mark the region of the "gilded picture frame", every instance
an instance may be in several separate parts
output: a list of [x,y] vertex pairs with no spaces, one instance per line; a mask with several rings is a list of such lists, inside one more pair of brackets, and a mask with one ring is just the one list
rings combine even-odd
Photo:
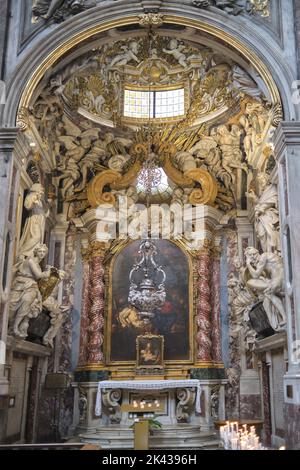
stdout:
[[137,336],[136,341],[136,369],[163,369],[164,365],[164,336],[160,335],[155,335],[148,334]]
[[[159,317],[159,325],[151,334],[164,336],[164,363],[166,368],[172,365],[189,365],[194,364],[194,297],[193,293],[194,273],[194,267],[191,256],[183,247],[173,240],[157,240],[158,252],[165,254],[163,259],[158,258],[159,264],[164,266],[167,272],[166,290],[167,294],[166,305]],[[136,253],[140,244],[140,240],[120,243],[120,247],[116,250],[107,267],[106,282],[107,287],[106,306],[105,344],[106,356],[106,365],[119,367],[123,366],[136,367],[136,337],[147,333],[129,323],[131,319],[129,314],[125,327],[121,327],[120,316],[121,312],[129,313],[127,300],[128,294],[128,276]],[[177,320],[180,319],[186,332],[182,332],[182,328],[173,329],[169,319],[172,314],[170,303],[175,301],[180,295],[181,301],[176,303]],[[180,276],[180,281],[176,282],[176,276]],[[170,279],[173,279],[173,284],[169,285]],[[164,249],[168,248],[167,254]]]

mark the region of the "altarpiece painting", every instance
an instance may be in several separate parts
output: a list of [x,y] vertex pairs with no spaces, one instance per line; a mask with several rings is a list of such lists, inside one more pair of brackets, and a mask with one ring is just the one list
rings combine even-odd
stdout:
[[130,283],[129,276],[132,267],[138,260],[138,253],[141,240],[136,240],[128,245],[121,251],[116,256],[112,263],[110,275],[110,283],[112,287],[109,300],[108,337],[108,358],[111,363],[125,363],[136,362],[136,341],[138,336],[148,334],[164,336],[164,360],[172,362],[190,362],[192,358],[192,343],[191,339],[192,331],[192,314],[190,277],[192,273],[187,255],[173,242],[166,240],[154,240],[157,250],[156,261],[159,266],[163,266],[166,276],[165,285],[166,297],[163,306],[155,312],[153,319],[146,323],[140,318],[136,309],[129,304],[128,300]]

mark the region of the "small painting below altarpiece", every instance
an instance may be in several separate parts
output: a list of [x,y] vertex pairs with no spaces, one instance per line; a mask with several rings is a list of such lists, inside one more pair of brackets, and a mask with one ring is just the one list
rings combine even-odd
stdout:
[[159,335],[138,335],[136,341],[136,348],[137,352],[136,367],[139,368],[149,368],[153,369],[158,368],[163,368],[164,360],[163,361],[164,347],[164,337]]

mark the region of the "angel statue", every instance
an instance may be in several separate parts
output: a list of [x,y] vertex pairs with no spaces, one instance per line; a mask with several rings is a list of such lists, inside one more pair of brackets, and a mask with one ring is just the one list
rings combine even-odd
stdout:
[[44,199],[44,187],[39,183],[34,183],[31,187],[25,199],[24,206],[30,213],[29,217],[26,220],[19,246],[18,256],[28,257],[32,255],[34,250],[39,244],[43,242],[44,237],[45,223],[46,219],[49,215],[49,210],[45,208]]
[[76,161],[72,158],[68,158],[64,165],[60,165],[57,169],[63,173],[59,177],[55,177],[55,181],[59,186],[60,181],[63,181],[63,187],[61,191],[62,196],[63,200],[68,194],[73,194],[74,190],[75,182],[79,179],[81,174],[80,169]]
[[263,173],[258,175],[257,179],[261,184],[261,188],[262,192],[260,196],[257,195],[251,187],[246,195],[254,202],[255,226],[255,230],[262,248],[264,252],[273,252],[280,251],[280,236],[278,227],[279,223],[278,196],[278,191],[276,185],[272,184],[268,184],[268,177]]
[[121,46],[123,53],[120,54],[114,57],[111,61],[109,65],[110,67],[117,66],[123,66],[127,65],[129,61],[135,61],[136,63],[140,63],[140,61],[137,56],[137,55],[139,51],[139,46],[138,42],[134,41],[130,41],[129,45]]
[[132,140],[119,137],[115,137],[113,133],[106,132],[103,139],[98,139],[92,143],[93,145],[89,152],[80,160],[79,164],[81,176],[81,183],[73,192],[79,192],[83,190],[86,185],[89,171],[99,171],[106,169],[106,165],[103,165],[104,161],[110,169],[120,172],[131,156],[127,152],[132,144]]
[[232,125],[231,129],[230,131],[226,125],[222,125],[217,128],[216,135],[216,139],[222,152],[222,166],[231,176],[233,183],[235,182],[235,177],[233,173],[233,169],[242,169],[247,171],[247,165],[242,162],[242,153],[240,147],[240,137],[242,133],[241,129],[236,125]]
[[174,57],[183,68],[187,67],[188,65],[186,61],[187,60],[186,56],[182,51],[185,49],[185,45],[181,44],[178,43],[177,39],[171,39],[168,46],[168,49],[163,48],[163,52]]
[[253,98],[261,101],[263,94],[257,84],[242,68],[235,64],[232,68],[231,71],[232,86],[240,92]]
[[38,17],[41,17],[47,20],[53,17],[53,18],[58,21],[64,18],[64,10],[70,10],[71,13],[77,13],[85,9],[90,8],[96,5],[96,0],[35,0],[33,4],[32,10],[34,17],[33,21],[36,22]]
[[238,0],[193,0],[193,5],[199,8],[203,8],[205,9],[209,7],[210,6],[214,6],[230,14],[234,15],[238,15],[242,12],[244,7],[242,2]]
[[47,246],[43,244],[38,244],[34,249],[33,254],[19,262],[16,266],[15,271],[15,276],[12,284],[9,319],[11,331],[17,336],[22,338],[26,338],[30,319],[35,318],[41,313],[43,304],[42,295],[38,286],[38,282],[43,279],[49,279],[51,272],[51,267],[47,266],[45,271],[42,271],[40,264],[47,254],[48,250]]
[[94,128],[83,131],[65,117],[63,119],[65,128],[67,135],[58,137],[59,142],[65,147],[65,161],[60,164],[57,169],[62,173],[58,177],[54,177],[55,184],[59,185],[60,181],[63,181],[62,190],[61,189],[62,198],[73,194],[76,182],[82,177],[82,182],[81,186],[85,186],[88,170],[94,164],[90,160],[85,162],[84,163],[84,158],[88,152],[92,149],[92,144],[99,136],[99,128]]

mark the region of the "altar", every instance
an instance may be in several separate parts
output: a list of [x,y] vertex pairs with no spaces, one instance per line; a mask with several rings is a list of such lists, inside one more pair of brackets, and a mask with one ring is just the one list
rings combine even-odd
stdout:
[[[105,381],[99,382],[97,391],[95,412],[96,416],[102,416],[102,404],[104,416],[107,407],[110,414],[110,421],[113,417],[111,412],[113,407],[114,419],[126,423],[134,418],[134,414],[128,413],[120,416],[121,410],[121,403],[130,405],[139,402],[145,402],[145,413],[147,413],[147,406],[155,402],[160,404],[163,408],[162,417],[169,417],[171,422],[175,420],[179,422],[187,418],[188,410],[194,409],[195,414],[200,414],[201,410],[200,399],[201,388],[199,380],[189,380],[141,380],[119,381]],[[167,409],[169,404],[167,398],[172,389],[175,393],[177,400],[176,410]],[[123,395],[124,390],[128,392]]]
[[[154,414],[162,426],[152,437],[151,448],[158,448],[199,448],[203,443],[215,438],[214,421],[225,419],[225,386],[227,382],[221,351],[220,307],[220,258],[213,226],[219,226],[219,213],[215,209],[206,207],[202,215],[203,220],[210,219],[211,240],[197,252],[197,256],[192,256],[186,246],[173,240],[159,239],[154,241],[149,239],[126,242],[115,241],[113,255],[108,255],[105,244],[96,242],[89,246],[85,271],[90,273],[85,283],[82,324],[84,332],[85,319],[94,311],[94,327],[81,337],[79,363],[73,384],[75,396],[73,429],[83,442],[97,442],[104,448],[133,448],[132,424],[142,415],[131,411],[135,404],[145,404],[145,414],[148,406],[152,411],[158,403],[160,411]],[[194,273],[206,272],[199,282]]]

